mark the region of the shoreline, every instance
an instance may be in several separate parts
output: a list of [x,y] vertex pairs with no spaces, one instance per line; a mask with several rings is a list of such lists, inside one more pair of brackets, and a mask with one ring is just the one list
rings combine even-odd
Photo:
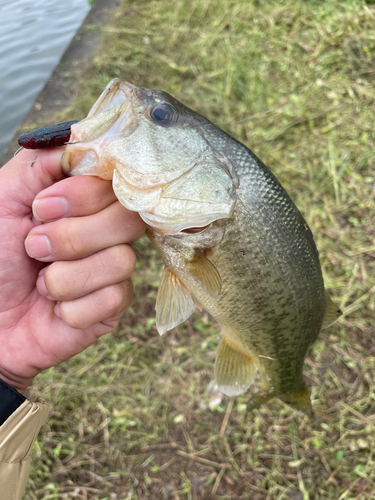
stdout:
[[17,130],[1,156],[0,161],[1,166],[11,159],[18,148],[17,138],[23,133],[35,127],[35,123],[41,122],[39,126],[53,124],[55,115],[69,107],[76,96],[74,89],[76,83],[80,78],[95,56],[102,42],[102,36],[100,28],[107,24],[114,9],[118,7],[118,0],[96,0],[89,12],[50,76],[46,81],[44,87],[35,100],[31,108]]

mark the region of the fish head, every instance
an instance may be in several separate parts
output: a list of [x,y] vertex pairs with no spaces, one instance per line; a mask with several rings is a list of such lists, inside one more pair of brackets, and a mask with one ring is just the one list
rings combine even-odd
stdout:
[[202,131],[208,120],[188,108],[165,92],[136,86],[115,78],[108,85],[85,119],[73,125],[71,137],[62,161],[64,172],[70,175],[94,175],[107,179],[113,179],[114,191],[120,202],[128,209],[139,212],[147,224],[164,235],[175,234],[190,228],[202,228],[219,219],[228,218],[232,215],[236,199],[235,193],[237,182],[229,161],[212,148]]

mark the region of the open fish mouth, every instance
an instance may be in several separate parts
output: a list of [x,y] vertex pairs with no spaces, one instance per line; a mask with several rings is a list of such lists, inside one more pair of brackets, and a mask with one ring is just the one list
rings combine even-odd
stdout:
[[131,107],[131,102],[134,91],[137,87],[125,81],[114,79],[109,83],[84,120],[72,125],[70,137],[67,150],[63,155],[61,160],[64,173],[68,175],[97,175],[105,179],[112,179],[114,167],[109,160],[105,158],[108,145],[116,138],[125,136],[130,133],[136,119]]

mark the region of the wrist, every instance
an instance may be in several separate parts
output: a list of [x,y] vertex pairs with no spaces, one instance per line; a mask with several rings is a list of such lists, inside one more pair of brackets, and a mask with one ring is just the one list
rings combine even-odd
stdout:
[[11,387],[15,389],[20,393],[23,394],[32,382],[33,378],[26,378],[18,376],[1,367],[0,368],[0,379],[2,380]]

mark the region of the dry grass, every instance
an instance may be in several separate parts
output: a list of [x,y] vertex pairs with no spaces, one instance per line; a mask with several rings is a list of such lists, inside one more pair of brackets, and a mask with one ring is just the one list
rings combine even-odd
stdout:
[[311,387],[316,419],[312,422],[276,400],[251,414],[246,412],[247,397],[221,398],[212,389],[213,364],[218,338],[216,326],[207,314],[198,314],[178,329],[159,339],[154,324],[154,306],[161,261],[147,241],[140,241],[141,262],[135,275],[136,297],[120,328],[74,359],[38,377],[34,386],[53,406],[52,414],[38,441],[26,499],[154,499],[197,500],[204,499],[305,500],[310,499],[361,500],[375,498],[375,407],[374,384],[375,360],[374,328],[375,240],[374,182],[375,160],[375,4],[358,0],[297,1],[217,0],[134,1],[124,0],[105,32],[105,45],[87,74],[74,110],[68,110],[64,118],[82,118],[110,78],[119,75],[138,85],[167,90],[188,105],[200,111],[250,147],[276,173],[305,216],[316,237],[327,286],[346,315],[320,337],[307,360],[305,374]]

